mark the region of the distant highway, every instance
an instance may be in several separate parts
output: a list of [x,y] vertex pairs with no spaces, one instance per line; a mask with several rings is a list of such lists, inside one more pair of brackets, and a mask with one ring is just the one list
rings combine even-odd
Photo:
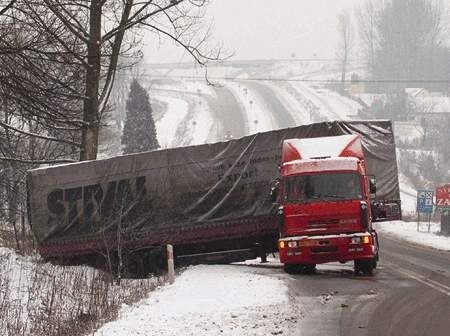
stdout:
[[217,95],[217,99],[215,102],[211,102],[211,112],[214,113],[214,118],[220,122],[226,135],[228,132],[235,138],[239,138],[247,135],[246,121],[247,119],[245,116],[246,114],[242,106],[230,90],[225,87],[213,87]]
[[267,106],[267,111],[271,111],[272,116],[275,121],[276,125],[273,125],[273,129],[276,129],[292,127],[296,125],[294,120],[291,115],[291,112],[288,110],[286,108],[271,88],[262,82],[253,82],[246,82],[245,86],[258,95],[259,101],[264,102]]
[[224,140],[224,136],[228,133],[232,135],[235,138],[239,138],[247,135],[245,112],[243,108],[229,89],[225,87],[212,87],[216,94],[216,97],[208,94],[192,92],[184,90],[153,87],[151,91],[158,92],[165,92],[179,95],[181,97],[185,96],[192,97],[201,97],[208,103],[208,109],[210,112],[215,124],[212,129],[212,133],[208,136],[208,142],[212,142]]

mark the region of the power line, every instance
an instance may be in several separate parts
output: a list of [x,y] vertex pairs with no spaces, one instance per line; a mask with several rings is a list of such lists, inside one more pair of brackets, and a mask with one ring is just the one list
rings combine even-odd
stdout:
[[[312,58],[299,58],[265,59],[251,59],[231,60],[223,61],[216,65],[210,65],[210,67],[221,66],[234,66],[242,64],[249,64],[256,65],[264,64],[287,63],[293,63],[324,62],[341,63],[343,59],[339,58],[319,58],[316,57]],[[149,63],[143,64],[144,67],[155,68],[163,68],[172,67],[181,69],[182,68],[189,68],[194,67],[199,65],[192,62],[168,62],[166,63]],[[347,59],[347,63],[366,63],[366,60],[362,58]]]
[[[450,80],[424,79],[406,80],[388,79],[366,80],[363,79],[355,81],[349,80],[342,81],[339,79],[318,79],[296,78],[267,77],[259,77],[245,78],[221,76],[207,76],[208,80],[242,81],[260,81],[283,82],[295,82],[318,83],[349,83],[353,84],[364,83],[387,83],[398,84],[396,83],[415,84],[425,83],[430,84],[450,84]],[[151,77],[157,79],[163,79],[167,78],[174,79],[194,79],[203,80],[206,78],[203,76],[199,76],[155,75],[144,74],[143,77]]]

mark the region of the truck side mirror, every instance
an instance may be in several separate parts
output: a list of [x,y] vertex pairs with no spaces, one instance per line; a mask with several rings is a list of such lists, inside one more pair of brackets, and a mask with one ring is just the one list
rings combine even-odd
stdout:
[[277,199],[277,188],[275,187],[271,187],[270,194],[270,199],[272,203],[276,203]]
[[369,176],[369,190],[371,194],[375,194],[377,190],[376,183],[376,178],[373,176]]
[[279,184],[279,180],[277,179],[271,183],[270,194],[270,199],[272,203],[277,203],[278,192]]

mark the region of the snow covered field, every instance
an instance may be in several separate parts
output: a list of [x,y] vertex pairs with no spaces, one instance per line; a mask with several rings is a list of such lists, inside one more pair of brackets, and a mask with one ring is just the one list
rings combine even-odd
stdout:
[[416,214],[417,206],[417,191],[413,188],[408,180],[404,174],[400,173],[399,172],[400,193],[402,210],[402,214],[411,216]]
[[296,329],[296,325],[301,314],[298,302],[288,296],[288,289],[285,282],[260,270],[234,265],[225,266],[202,265],[189,267],[178,276],[174,284],[162,287],[134,306],[125,306],[121,309],[119,320],[107,324],[96,332],[96,336],[167,335],[276,335],[292,333]]
[[428,232],[428,222],[421,222],[418,232],[417,230],[417,222],[391,221],[389,222],[379,222],[375,225],[377,230],[381,232],[387,233],[397,238],[421,245],[427,246],[446,251],[450,251],[450,237],[439,235],[440,229],[440,223],[432,222],[430,226],[430,232]]
[[8,248],[0,247],[0,335],[4,336],[15,335],[80,335],[99,326],[105,321],[113,319],[121,303],[126,302],[134,302],[161,283],[162,279],[155,277],[139,280],[123,280],[120,285],[114,284],[109,280],[107,274],[87,266],[55,266],[49,263],[45,263],[38,255],[23,256]]

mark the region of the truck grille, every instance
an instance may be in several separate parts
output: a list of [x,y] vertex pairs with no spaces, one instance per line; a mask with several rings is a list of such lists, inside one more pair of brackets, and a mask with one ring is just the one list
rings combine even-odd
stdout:
[[313,227],[321,227],[331,225],[335,225],[339,224],[339,219],[330,219],[326,220],[313,220],[309,221],[308,226]]
[[314,253],[333,253],[338,251],[338,250],[337,246],[318,246],[320,247],[315,247],[311,248],[311,251]]

